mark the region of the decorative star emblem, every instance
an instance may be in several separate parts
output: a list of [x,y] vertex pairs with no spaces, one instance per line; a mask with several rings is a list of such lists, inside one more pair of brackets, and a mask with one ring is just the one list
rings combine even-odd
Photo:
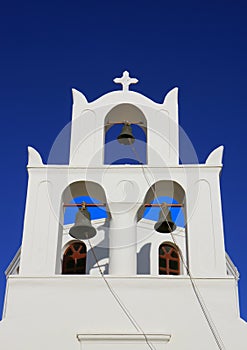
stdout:
[[138,83],[138,79],[134,78],[130,78],[129,73],[128,71],[124,71],[122,77],[120,78],[115,78],[113,81],[116,83],[122,84],[123,90],[124,91],[128,91],[129,89],[130,84],[134,84]]

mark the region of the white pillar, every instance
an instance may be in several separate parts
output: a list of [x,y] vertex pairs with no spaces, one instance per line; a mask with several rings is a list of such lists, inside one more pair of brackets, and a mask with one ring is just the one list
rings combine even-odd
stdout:
[[224,244],[223,228],[219,179],[219,169],[205,168],[200,172],[200,180],[194,183],[186,193],[187,211],[187,231],[189,264],[190,270],[193,276],[210,277],[226,276],[226,262]]
[[132,208],[128,208],[123,204],[118,204],[117,206],[118,210],[112,210],[117,207],[110,205],[113,215],[110,223],[109,234],[109,274],[116,275],[136,275],[137,271],[137,234],[136,221],[135,214],[137,209],[134,204]]
[[58,185],[55,189],[55,184],[47,180],[47,172],[46,168],[29,170],[29,179],[25,215],[20,266],[20,275],[41,275],[46,276],[55,274],[57,261],[60,257],[57,256],[58,244],[58,235],[62,236],[61,227],[59,220],[61,196],[61,190]]

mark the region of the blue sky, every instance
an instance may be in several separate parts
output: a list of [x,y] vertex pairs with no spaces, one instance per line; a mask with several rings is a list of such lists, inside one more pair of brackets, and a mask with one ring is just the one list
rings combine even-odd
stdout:
[[247,275],[246,252],[247,237],[246,230],[246,159],[246,115],[247,107],[246,90],[247,72],[246,68],[247,48],[247,3],[241,0],[187,1],[102,1],[81,1],[75,0],[55,2],[49,1],[14,1],[2,3],[0,14],[0,82],[1,95],[0,104],[1,128],[0,149],[2,162],[0,288],[0,306],[3,302],[5,270],[21,243],[27,180],[26,166],[28,145],[35,146],[46,162],[54,140],[63,127],[70,121],[72,100],[71,87],[77,88],[91,101],[108,92],[120,88],[111,79],[121,76],[123,70],[129,70],[132,76],[139,79],[139,83],[131,88],[161,104],[166,93],[175,86],[179,86],[179,103],[180,123],[192,142],[200,162],[204,162],[210,152],[222,143],[225,147],[221,183],[222,193],[226,249],[241,273],[240,286],[241,315],[247,320]]

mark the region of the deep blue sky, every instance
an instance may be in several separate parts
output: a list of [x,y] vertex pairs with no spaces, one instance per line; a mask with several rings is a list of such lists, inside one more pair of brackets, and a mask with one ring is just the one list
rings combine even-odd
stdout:
[[162,102],[166,93],[175,86],[179,87],[180,124],[191,139],[200,162],[204,162],[210,152],[222,143],[225,147],[223,172],[221,177],[226,249],[241,273],[240,286],[241,317],[247,318],[247,276],[246,253],[247,236],[246,227],[246,151],[247,107],[246,90],[247,72],[246,68],[247,56],[247,2],[239,0],[181,1],[91,1],[14,1],[1,3],[0,16],[0,73],[1,157],[2,161],[0,287],[0,306],[3,300],[4,286],[4,271],[20,245],[21,241],[27,179],[26,167],[27,159],[27,145],[37,148],[46,163],[54,138],[71,119],[71,88],[75,87],[86,95],[89,101],[120,87],[112,82],[113,78],[120,76],[126,68],[140,82],[131,88],[140,92],[157,102]]

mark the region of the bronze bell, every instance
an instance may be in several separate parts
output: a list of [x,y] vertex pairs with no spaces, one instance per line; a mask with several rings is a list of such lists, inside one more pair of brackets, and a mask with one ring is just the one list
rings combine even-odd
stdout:
[[91,221],[91,216],[88,210],[87,209],[85,204],[82,204],[82,207],[77,209],[79,209],[76,215],[74,227],[73,225],[68,233],[74,238],[79,239],[89,239],[95,236],[96,234],[96,229],[92,226]]
[[159,214],[159,219],[154,226],[154,228],[157,232],[164,233],[168,233],[172,232],[176,229],[176,225],[173,221],[171,215],[171,213],[168,207],[164,202],[161,207],[161,210]]
[[125,122],[124,124],[121,132],[117,138],[117,139],[120,144],[127,145],[133,144],[135,140],[135,138],[132,133],[132,128],[130,124],[130,123]]

